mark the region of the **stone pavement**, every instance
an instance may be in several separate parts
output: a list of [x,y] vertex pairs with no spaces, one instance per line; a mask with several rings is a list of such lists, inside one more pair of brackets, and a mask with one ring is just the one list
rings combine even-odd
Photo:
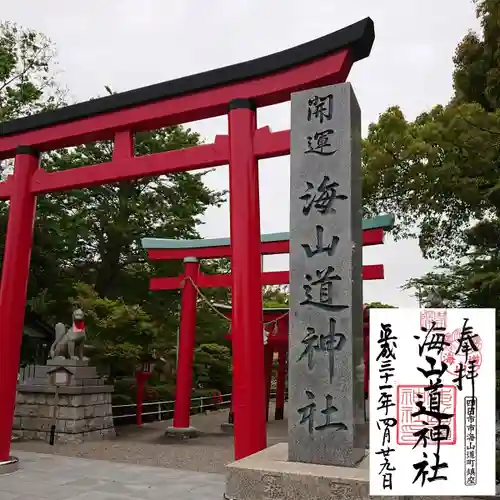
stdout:
[[[117,437],[111,440],[88,442],[80,444],[62,444],[53,446],[41,441],[20,441],[12,444],[12,454],[16,456],[20,451],[106,460],[116,462],[125,462],[139,465],[160,466],[172,469],[183,469],[199,472],[225,474],[227,464],[234,461],[234,452],[233,437],[220,431],[220,424],[228,420],[228,409],[216,412],[210,412],[206,415],[193,415],[190,423],[204,434],[199,438],[179,442],[164,439],[164,434],[171,421],[154,422],[139,428],[134,425],[116,428]],[[268,424],[268,446],[287,441],[287,420],[275,421],[271,419]],[[271,408],[270,415],[274,415],[274,408]]]
[[193,500],[222,500],[225,485],[225,476],[220,474],[195,472],[183,470],[118,463],[101,460],[93,460],[36,453],[16,451],[15,455],[20,459],[20,468],[17,472],[0,476],[0,500],[154,500],[158,499]]

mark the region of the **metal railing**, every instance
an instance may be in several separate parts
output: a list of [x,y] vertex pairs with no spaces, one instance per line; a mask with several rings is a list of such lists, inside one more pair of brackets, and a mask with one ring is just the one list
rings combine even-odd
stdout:
[[[232,393],[191,398],[190,414],[203,413],[211,409],[220,409],[228,407],[231,402]],[[173,418],[175,401],[171,400],[169,401],[145,401],[142,405],[143,407],[142,416],[156,415],[157,420],[168,420]],[[136,408],[137,406],[136,402],[131,404],[127,404],[113,405],[113,419],[119,419],[136,417],[136,413],[115,414],[115,409]],[[271,391],[270,399],[275,399],[276,393]],[[288,396],[285,393],[285,398]]]
[[[191,398],[190,414],[204,413],[209,410],[227,408],[231,402],[232,392],[225,394],[215,394],[207,396]],[[143,407],[142,416],[156,416],[156,420],[168,420],[173,418],[174,412],[175,400],[169,400],[165,401],[144,401],[142,405]],[[112,405],[114,420],[124,419],[128,418],[131,419],[136,417],[136,413],[130,413],[124,409],[130,409],[136,410],[137,403]],[[35,376],[35,365],[32,364],[20,365],[18,373],[18,384]],[[275,399],[276,395],[276,391],[271,391],[270,399]],[[121,414],[122,409],[125,413]],[[287,390],[285,396],[287,399]]]
[[[230,405],[231,399],[231,393],[226,394],[214,395],[192,398],[191,399],[191,414],[202,413],[210,409],[218,409]],[[155,415],[157,416],[158,420],[163,420],[165,415],[167,415],[167,420],[173,417],[175,401],[171,400],[169,401],[146,401],[142,403],[143,410],[147,410],[149,409],[144,407],[153,407],[154,410],[142,411],[142,416]],[[124,408],[137,408],[136,402],[131,404],[113,405],[113,418],[118,419],[136,417],[136,413],[128,413],[115,415],[115,409]]]

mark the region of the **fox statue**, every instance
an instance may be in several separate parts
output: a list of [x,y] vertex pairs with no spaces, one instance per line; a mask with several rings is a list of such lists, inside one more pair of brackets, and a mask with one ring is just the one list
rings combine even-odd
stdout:
[[52,345],[50,351],[50,358],[62,357],[68,359],[86,361],[87,358],[84,357],[84,347],[86,336],[84,321],[84,312],[80,309],[76,309],[73,313],[72,317],[73,321],[72,325],[67,331],[64,323],[57,323],[55,326],[55,340]]

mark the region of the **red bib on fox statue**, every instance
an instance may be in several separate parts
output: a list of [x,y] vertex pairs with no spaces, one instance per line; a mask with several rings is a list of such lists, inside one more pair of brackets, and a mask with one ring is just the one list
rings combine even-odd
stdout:
[[82,309],[77,309],[73,312],[72,319],[72,325],[66,332],[66,326],[62,323],[55,324],[55,339],[50,350],[50,358],[54,359],[58,357],[66,359],[77,359],[81,361],[88,361],[84,354],[86,334],[84,320],[84,313]]
[[75,319],[73,323],[73,331],[77,331],[81,332],[81,331],[85,330],[85,326],[84,321],[83,319]]

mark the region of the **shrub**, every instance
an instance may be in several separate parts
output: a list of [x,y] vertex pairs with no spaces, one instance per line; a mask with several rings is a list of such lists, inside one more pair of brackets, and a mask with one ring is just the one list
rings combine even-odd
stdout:
[[135,404],[134,400],[128,396],[123,394],[113,394],[112,399],[112,405],[120,405],[131,404]]
[[131,398],[135,401],[137,387],[135,377],[125,377],[114,380],[114,390],[115,388],[114,394],[116,395],[120,394],[121,395],[125,395]]
[[[193,414],[203,411],[211,410],[211,411],[219,409],[219,403],[218,405],[220,391],[217,389],[198,389],[192,392],[192,399],[196,399],[191,403]],[[208,398],[202,400],[197,398]]]

